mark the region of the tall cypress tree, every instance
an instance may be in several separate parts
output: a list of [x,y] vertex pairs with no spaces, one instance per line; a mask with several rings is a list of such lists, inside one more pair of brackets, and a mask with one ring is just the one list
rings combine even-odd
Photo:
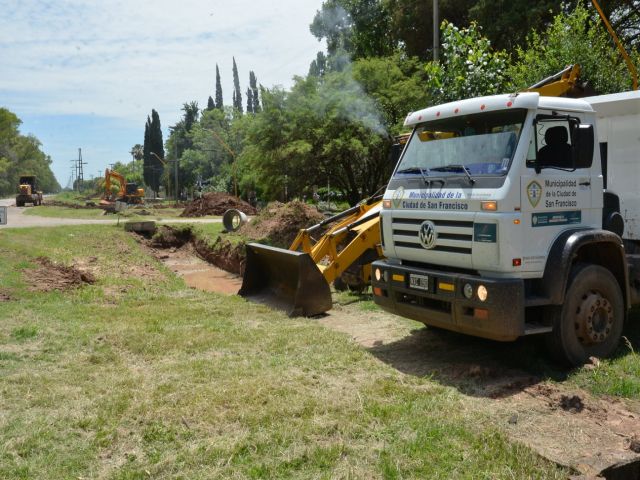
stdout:
[[252,88],[248,88],[246,93],[247,95],[247,102],[246,109],[247,113],[254,113],[253,110],[253,93],[251,89]]
[[233,56],[233,71],[234,93],[234,108],[235,108],[242,113],[243,112],[242,97],[240,89],[240,85],[238,71],[235,59]]
[[259,95],[257,83],[257,79],[254,72],[250,70],[250,76],[249,81],[250,85],[250,89],[252,93],[252,112],[255,113],[261,112],[260,111]]
[[150,186],[152,184],[152,180],[153,174],[151,161],[150,156],[151,146],[150,133],[150,129],[151,121],[149,116],[147,116],[144,133],[143,152],[143,176],[145,184]]
[[154,192],[158,192],[160,185],[160,180],[163,169],[163,163],[157,158],[159,157],[163,159],[165,155],[160,121],[158,112],[154,109],[152,109],[151,121],[149,127],[149,163],[151,167],[150,181],[148,184]]
[[216,63],[216,80],[215,103],[215,107],[218,109],[222,110],[223,108],[223,95],[222,91],[220,75],[218,66]]
[[207,111],[213,110],[215,108],[215,104],[213,99],[210,95],[208,98],[207,107]]

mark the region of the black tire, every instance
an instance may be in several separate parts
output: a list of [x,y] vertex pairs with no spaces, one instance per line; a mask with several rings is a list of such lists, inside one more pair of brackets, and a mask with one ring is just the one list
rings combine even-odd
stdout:
[[604,358],[614,354],[620,340],[624,324],[625,312],[623,295],[616,279],[610,271],[598,265],[577,264],[572,269],[563,306],[553,307],[552,313],[553,331],[547,336],[547,344],[551,355],[561,362],[573,366],[583,365],[590,357]]
[[337,277],[334,281],[334,287],[336,291],[346,291],[348,288],[347,284],[339,277]]
[[22,201],[16,201],[16,206],[19,207],[24,207],[25,203]]

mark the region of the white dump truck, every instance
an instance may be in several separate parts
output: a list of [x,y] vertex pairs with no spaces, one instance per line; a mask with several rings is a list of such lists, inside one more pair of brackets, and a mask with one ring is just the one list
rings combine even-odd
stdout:
[[525,335],[546,334],[552,354],[570,364],[581,365],[591,356],[606,357],[618,346],[629,307],[640,302],[640,91],[578,99],[547,97],[532,92],[467,99],[410,113],[404,123],[414,129],[385,191],[381,216],[381,240],[385,259],[372,263],[374,300],[384,309],[429,325],[501,341],[511,341]]

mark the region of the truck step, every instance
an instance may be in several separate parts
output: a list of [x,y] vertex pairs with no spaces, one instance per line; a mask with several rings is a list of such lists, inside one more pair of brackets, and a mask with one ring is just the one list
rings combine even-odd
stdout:
[[525,307],[545,306],[550,304],[550,300],[548,297],[538,296],[530,296],[532,297],[527,297],[525,300]]
[[552,327],[538,324],[529,323],[525,323],[525,328],[524,335],[532,335],[539,334],[548,333],[552,331]]

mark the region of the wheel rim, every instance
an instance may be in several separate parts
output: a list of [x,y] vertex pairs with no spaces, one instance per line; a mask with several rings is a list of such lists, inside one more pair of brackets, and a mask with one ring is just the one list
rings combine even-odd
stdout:
[[614,320],[614,311],[613,306],[609,300],[596,291],[590,291],[583,296],[576,313],[576,318],[575,327],[578,338],[583,345],[593,345],[602,343],[608,339],[612,332]]

